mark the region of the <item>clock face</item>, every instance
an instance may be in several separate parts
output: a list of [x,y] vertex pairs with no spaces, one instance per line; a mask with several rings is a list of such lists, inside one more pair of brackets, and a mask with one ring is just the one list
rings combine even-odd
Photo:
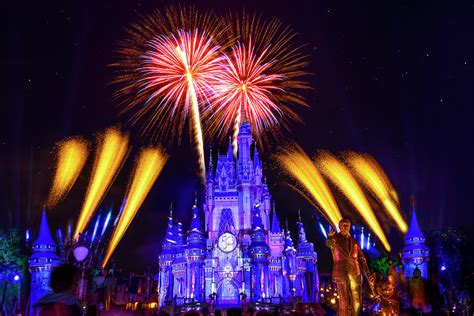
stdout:
[[229,252],[235,249],[237,245],[237,241],[235,236],[233,234],[229,233],[225,233],[221,235],[218,240],[218,246],[221,250],[225,252]]

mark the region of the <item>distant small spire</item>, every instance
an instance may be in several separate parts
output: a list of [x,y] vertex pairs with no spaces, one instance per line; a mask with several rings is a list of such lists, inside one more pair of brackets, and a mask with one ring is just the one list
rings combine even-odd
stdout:
[[298,214],[299,222],[302,223],[301,212],[300,208],[299,210],[298,208]]
[[173,202],[170,202],[169,213],[169,218],[171,218],[172,220],[173,206]]
[[213,176],[213,158],[212,145],[210,145],[209,148],[209,161],[207,175],[208,180],[212,180]]
[[194,204],[195,207],[197,207],[198,201],[198,195],[196,190],[194,193],[195,197]]
[[232,161],[234,158],[232,144],[232,140],[231,136],[229,136],[228,147],[227,156],[228,160]]
[[410,205],[412,210],[415,209],[416,204],[416,200],[414,194],[411,194],[410,197]]

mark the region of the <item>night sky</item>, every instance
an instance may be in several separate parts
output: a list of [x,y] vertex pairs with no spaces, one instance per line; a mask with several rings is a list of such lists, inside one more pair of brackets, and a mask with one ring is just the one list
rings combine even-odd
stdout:
[[[305,125],[294,124],[286,140],[295,140],[309,153],[323,148],[336,153],[346,150],[366,152],[374,156],[387,172],[399,194],[405,218],[408,214],[410,194],[415,194],[420,225],[426,230],[453,227],[473,229],[472,179],[473,129],[474,3],[461,1],[375,1],[371,2],[297,1],[228,1],[197,1],[197,7],[223,13],[233,10],[257,11],[267,18],[278,17],[298,31],[298,42],[307,44],[306,51],[309,56],[312,89],[306,96],[311,108],[299,113],[304,117]],[[167,5],[166,1],[37,1],[9,4],[2,62],[5,69],[2,86],[7,89],[3,94],[0,143],[0,226],[31,227],[36,230],[42,205],[46,199],[52,177],[55,143],[69,136],[81,135],[93,141],[95,134],[112,125],[123,123],[112,97],[112,71],[108,66],[125,27],[136,19],[138,13],[145,14]],[[169,203],[174,202],[177,216],[188,226],[195,189],[200,190],[194,171],[194,162],[191,147],[187,142],[170,149],[171,158],[115,253],[116,262],[128,269],[142,271],[149,265],[156,266]],[[296,210],[301,209],[309,237],[320,254],[321,269],[328,272],[329,254],[315,225],[314,210],[299,196],[285,187],[285,179],[272,165],[271,154],[276,147],[269,147],[263,154],[270,187],[282,222],[287,217],[295,233]],[[48,214],[52,228],[64,227],[75,219],[81,206],[92,164],[90,159],[68,197]],[[101,206],[102,211],[112,208],[116,213],[124,194],[136,151],[146,143],[131,130],[133,151]],[[396,250],[401,248],[401,235],[392,228],[390,240]]]

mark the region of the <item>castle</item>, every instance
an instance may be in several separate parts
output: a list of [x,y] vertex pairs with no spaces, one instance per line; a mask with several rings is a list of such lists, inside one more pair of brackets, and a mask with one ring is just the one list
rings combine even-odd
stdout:
[[158,285],[159,305],[181,305],[188,302],[199,303],[212,303],[218,308],[240,307],[245,303],[280,304],[297,300],[305,302],[318,302],[319,280],[317,261],[317,254],[312,243],[307,241],[303,224],[300,219],[298,223],[298,240],[296,246],[287,228],[282,230],[271,195],[263,175],[262,165],[256,147],[251,154],[251,148],[253,143],[251,125],[247,123],[242,123],[237,137],[238,153],[235,161],[230,143],[226,154],[219,154],[215,172],[211,154],[207,175],[205,201],[203,206],[204,224],[196,202],[192,209],[192,221],[185,237],[181,223],[174,223],[171,211],[166,232],[159,258],[159,276]]

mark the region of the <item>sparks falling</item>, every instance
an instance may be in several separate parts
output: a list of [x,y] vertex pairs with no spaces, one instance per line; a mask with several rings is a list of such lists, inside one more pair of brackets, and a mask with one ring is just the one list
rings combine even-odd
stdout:
[[83,232],[98,206],[102,200],[119,171],[128,153],[128,136],[124,135],[116,128],[110,128],[100,137],[92,173],[85,199],[83,203],[79,217],[77,221],[74,237],[76,240],[81,232]]
[[74,184],[86,162],[88,155],[88,142],[79,137],[75,137],[66,140],[58,144],[57,159],[57,164],[53,183],[46,204],[48,208],[52,208],[67,195]]
[[126,202],[121,216],[110,240],[102,266],[105,267],[116,248],[139,209],[150,190],[163,168],[168,158],[166,154],[159,148],[150,148],[142,150],[136,164],[127,195]]
[[363,185],[376,197],[396,223],[401,232],[406,233],[408,228],[407,224],[403,218],[400,211],[396,200],[393,199],[395,190],[390,184],[388,178],[383,171],[383,170],[373,158],[369,155],[363,155],[352,152],[349,152],[346,157],[346,161],[352,171]]
[[342,219],[342,215],[330,190],[326,182],[316,167],[314,163],[301,148],[295,145],[289,148],[284,149],[276,156],[277,160],[283,168],[299,185],[298,187],[294,187],[298,193],[299,193],[305,198],[317,209],[322,211],[322,215],[337,229],[339,221]]
[[209,132],[222,138],[232,131],[234,155],[237,149],[236,137],[240,123],[248,120],[252,125],[259,136],[258,139],[265,138],[270,131],[274,134],[278,135],[281,125],[286,126],[287,122],[300,119],[293,109],[293,105],[306,105],[299,91],[308,88],[308,84],[302,78],[305,74],[304,69],[306,65],[305,57],[301,54],[301,48],[293,45],[295,34],[291,29],[283,26],[279,20],[264,21],[257,16],[248,16],[244,14],[243,19],[236,15],[229,16],[230,26],[230,37],[238,39],[236,43],[224,57],[221,63],[222,69],[214,86],[215,92],[211,98],[211,102],[206,114],[209,119]]
[[346,166],[330,153],[321,151],[317,158],[316,162],[322,173],[332,182],[333,182],[343,195],[349,200],[364,219],[373,232],[377,235],[387,251],[390,251],[391,247],[367,199],[362,190],[352,175],[350,171]]

